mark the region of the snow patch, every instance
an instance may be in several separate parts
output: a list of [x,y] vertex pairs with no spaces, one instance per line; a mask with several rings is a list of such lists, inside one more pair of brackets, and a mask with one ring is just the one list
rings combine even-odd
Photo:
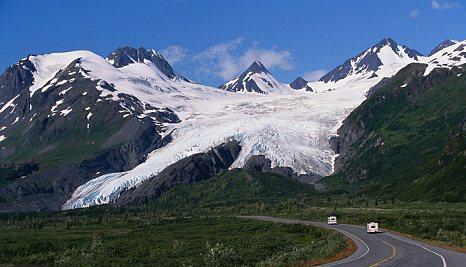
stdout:
[[59,95],[65,95],[68,91],[72,89],[71,85],[70,87],[60,92]]
[[61,110],[60,113],[61,116],[67,116],[72,110],[72,108],[70,107],[66,108],[65,110]]
[[54,113],[55,113],[57,107],[65,101],[62,99],[57,101],[56,102],[54,105],[53,107],[52,105],[51,112]]
[[0,113],[1,113],[7,109],[7,108],[12,107],[13,107],[13,111],[16,105],[13,104],[13,103],[20,95],[19,93],[18,95],[14,97],[9,101],[0,109]]

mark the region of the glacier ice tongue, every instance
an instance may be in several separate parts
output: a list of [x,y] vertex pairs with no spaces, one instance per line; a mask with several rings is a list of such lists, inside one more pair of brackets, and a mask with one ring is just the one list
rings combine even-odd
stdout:
[[[230,140],[238,140],[242,147],[240,154],[230,168],[242,167],[251,155],[264,155],[271,160],[273,166],[287,166],[299,173],[316,173],[322,175],[332,174],[335,153],[330,149],[329,138],[334,135],[346,116],[365,99],[365,93],[378,79],[355,81],[351,86],[345,85],[336,90],[326,91],[320,85],[321,93],[311,94],[304,92],[289,92],[285,94],[270,94],[266,95],[248,94],[225,95],[214,100],[208,98],[200,100],[196,103],[198,111],[182,113],[182,123],[171,126],[173,141],[165,146],[150,153],[145,162],[127,172],[108,174],[96,178],[80,186],[62,208],[69,209],[109,203],[115,200],[123,190],[134,187],[156,175],[165,168],[181,159],[197,153],[201,153]],[[197,109],[191,106],[190,110]]]

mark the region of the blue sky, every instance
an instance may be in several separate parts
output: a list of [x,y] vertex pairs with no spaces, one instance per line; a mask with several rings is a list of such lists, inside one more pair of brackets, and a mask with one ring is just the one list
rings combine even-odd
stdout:
[[92,51],[105,57],[118,47],[124,45],[151,48],[161,51],[169,60],[177,71],[198,82],[217,86],[242,71],[255,59],[261,60],[280,81],[289,82],[297,76],[315,77],[339,64],[385,37],[391,37],[398,42],[427,54],[441,40],[448,38],[464,40],[466,36],[466,1],[451,0],[399,1],[200,1],[189,0],[156,1],[40,1],[0,0],[0,66],[2,70],[29,54],[36,54],[83,49]]

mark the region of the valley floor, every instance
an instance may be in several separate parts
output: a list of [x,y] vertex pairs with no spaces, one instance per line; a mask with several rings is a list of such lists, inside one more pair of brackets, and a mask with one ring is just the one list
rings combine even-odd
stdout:
[[269,222],[252,221],[236,218],[202,217],[184,218],[162,218],[153,213],[139,212],[104,214],[94,216],[89,213],[83,212],[72,216],[65,215],[54,217],[29,215],[1,221],[0,232],[0,263],[19,265],[30,264],[42,264],[62,266],[283,266],[295,263],[319,263],[344,257],[352,253],[354,249],[350,241],[335,231],[310,226],[296,225],[286,225]]
[[364,226],[366,222],[375,221],[382,228],[408,235],[412,238],[442,246],[464,253],[466,246],[466,203],[406,203],[393,198],[371,198],[362,196],[332,195],[316,192],[312,186],[275,174],[249,172],[234,170],[212,179],[173,187],[160,197],[145,205],[116,207],[106,205],[66,211],[14,214],[0,214],[0,263],[23,264],[44,264],[68,266],[94,266],[98,265],[125,266],[231,266],[281,266],[296,263],[316,264],[348,256],[355,249],[342,234],[327,229],[310,226],[284,224],[246,220],[234,217],[240,215],[265,215],[324,223],[328,215],[336,215],[340,223]]

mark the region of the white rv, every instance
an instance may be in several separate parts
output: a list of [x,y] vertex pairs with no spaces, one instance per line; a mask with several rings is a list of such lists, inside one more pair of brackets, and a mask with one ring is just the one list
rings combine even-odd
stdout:
[[336,224],[337,224],[337,220],[336,216],[329,216],[327,219],[329,225]]
[[367,233],[375,233],[379,232],[379,230],[378,223],[372,222],[368,223],[367,224]]

